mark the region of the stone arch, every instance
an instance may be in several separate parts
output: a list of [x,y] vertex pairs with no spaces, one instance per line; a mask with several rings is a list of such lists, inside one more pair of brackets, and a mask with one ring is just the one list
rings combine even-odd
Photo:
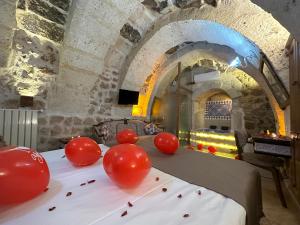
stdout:
[[[70,22],[65,37],[64,45],[61,52],[60,75],[59,80],[61,84],[59,90],[54,91],[49,109],[56,111],[76,112],[80,114],[103,114],[99,107],[111,109],[118,90],[114,87],[121,83],[123,74],[127,71],[126,67],[132,60],[141,47],[154,33],[166,24],[177,20],[194,19],[204,19],[219,22],[238,31],[253,40],[259,46],[269,50],[267,56],[277,55],[284,46],[284,39],[287,33],[272,16],[248,0],[219,1],[216,8],[202,3],[196,7],[181,9],[174,5],[174,1],[169,1],[166,5],[152,8],[142,4],[138,1],[126,0],[99,1],[93,0],[87,2],[83,0],[77,0],[72,3]],[[127,28],[137,34],[139,38],[130,39],[128,35],[119,32]],[[280,70],[286,66],[286,60],[274,60],[281,65],[274,67]],[[249,15],[258,18],[252,23],[246,24]],[[113,90],[102,93],[102,86],[109,86]],[[72,106],[56,102],[57,98],[61,102],[77,102]],[[115,29],[110,29],[112,25],[105,22],[108,17],[112,18],[111,22]],[[260,37],[268,34],[268,42]],[[84,90],[83,92],[71,91],[76,89]],[[270,41],[276,44],[269,45]],[[92,104],[96,101],[98,105]],[[253,27],[259,29],[249,29]]]
[[75,112],[83,116],[106,117],[110,117],[112,105],[112,98],[114,98],[118,81],[118,66],[126,57],[138,39],[129,40],[120,35],[120,31],[124,27],[136,31],[138,37],[143,34],[144,24],[150,24],[152,21],[151,13],[145,13],[145,9],[141,3],[137,1],[127,0],[106,0],[102,1],[94,0],[89,1],[81,0],[77,0],[72,3],[71,16],[65,37],[60,66],[61,70],[61,75],[58,81],[58,85],[53,92],[51,99],[51,110],[56,111],[63,111],[72,114]]
[[[194,42],[196,43],[184,44],[179,48],[179,46],[176,51],[169,55],[166,54],[162,60],[160,65],[155,73],[157,77],[150,99],[149,104],[151,106],[155,95],[160,92],[158,87],[163,87],[166,83],[169,76],[167,74],[175,67],[178,62],[182,63],[184,67],[190,66],[195,63],[201,59],[206,59],[218,61],[221,64],[226,64],[231,61],[238,56],[234,50],[226,46],[216,44],[212,44],[207,42]],[[150,112],[148,108],[147,116]]]
[[[287,82],[287,73],[281,70],[288,66],[288,61],[282,52],[289,34],[284,27],[283,27],[270,15],[257,6],[248,1],[231,1],[228,4],[222,3],[216,8],[208,7],[194,8],[190,8],[182,10],[178,10],[163,16],[155,22],[151,28],[144,37],[132,51],[130,55],[124,64],[121,73],[124,77],[130,68],[131,63],[137,60],[137,55],[141,52],[148,58],[151,54],[142,51],[145,44],[153,39],[153,37],[165,27],[177,21],[182,22],[183,24],[189,20],[200,20],[213,21],[235,30],[252,41],[268,56],[278,72],[280,72],[282,79]],[[160,42],[164,42],[167,40],[180,38],[180,35],[176,34],[172,34],[161,37]],[[196,30],[192,34],[190,30],[185,30],[183,26],[177,26],[180,34],[187,32],[192,36],[197,32],[201,32],[201,30]],[[148,65],[144,68],[152,67],[154,63],[160,57],[156,57],[155,60],[144,59]],[[249,15],[254,16],[256,19],[249,25],[247,25]],[[152,44],[152,50],[159,50],[159,48]],[[177,44],[173,43],[173,47]],[[237,13],[232,14],[233,11]],[[171,40],[175,42],[177,40]]]
[[[217,60],[221,68],[223,66],[223,72],[228,65],[221,65],[222,63],[227,64],[227,62],[237,57],[241,57],[232,49],[226,46],[218,45],[205,42],[199,42],[197,43],[186,44],[180,49],[179,49],[171,55],[161,60],[162,62],[157,68],[152,78],[157,79],[153,82],[155,83],[153,89],[148,89],[149,100],[147,112],[146,116],[150,117],[150,110],[153,103],[154,98],[159,91],[159,87],[163,87],[166,83],[170,74],[169,74],[174,68],[178,62],[195,63],[200,59],[204,59]],[[247,65],[249,66],[238,68],[245,73],[249,75],[263,88],[268,98],[273,111],[274,116],[277,122],[277,130],[282,133],[285,133],[285,124],[283,120],[284,116],[284,112],[279,106],[267,85],[261,73],[253,65],[249,64]],[[230,87],[230,84],[228,84],[228,89],[225,91],[229,93],[233,96],[238,96],[238,93],[235,93],[235,90]]]
[[[255,80],[240,70],[235,70],[226,74],[222,73],[219,79],[211,81],[204,81],[193,85],[193,92],[191,98],[193,105],[193,121],[192,125],[195,130],[204,124],[204,120],[200,122],[196,118],[204,119],[205,100],[212,95],[219,92],[224,92],[233,100],[233,107],[231,125],[232,129],[246,130],[250,134],[254,134],[263,130],[269,129],[270,130],[275,131],[275,122],[277,114],[273,112],[265,93]],[[201,96],[202,101],[202,105],[199,107],[199,96]]]
[[[276,70],[279,71],[284,82],[288,83],[287,59],[283,57],[283,50],[288,33],[271,15],[248,0],[234,0],[230,1],[219,1],[217,9],[204,4],[200,8],[194,7],[184,9],[176,8],[169,0],[169,4],[162,9],[157,10],[152,7],[141,7],[132,1],[121,4],[126,10],[130,8],[131,13],[127,22],[141,34],[141,39],[136,43],[132,43],[123,36],[119,34],[118,38],[109,38],[113,41],[105,55],[104,65],[102,65],[101,74],[106,74],[113,75],[115,72],[114,83],[118,83],[120,87],[129,66],[139,50],[155,33],[165,25],[177,20],[196,19],[204,19],[218,22],[236,30],[242,34],[248,37],[253,41],[261,48],[271,60],[275,66]],[[103,80],[100,75],[90,93],[91,102],[99,102],[98,92],[102,90],[99,87]],[[250,15],[256,17],[256,20],[250,23],[247,22]],[[90,103],[90,111],[97,111],[96,106]],[[113,99],[115,98],[117,89],[112,94]],[[98,5],[93,4],[93,6],[96,10]],[[116,4],[118,0],[114,0],[112,4]],[[263,37],[268,35],[268,41]]]

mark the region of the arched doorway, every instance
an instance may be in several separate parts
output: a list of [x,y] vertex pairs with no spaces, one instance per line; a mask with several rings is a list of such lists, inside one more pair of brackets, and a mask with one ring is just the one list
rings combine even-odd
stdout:
[[[234,67],[239,68],[254,78],[265,91],[270,101],[273,110],[276,114],[278,124],[277,131],[282,134],[286,133],[284,114],[278,103],[268,82],[260,71],[261,56],[260,50],[254,43],[235,31],[210,21],[201,21],[194,20],[190,21],[182,21],[177,23],[167,25],[157,32],[142,48],[138,53],[136,58],[128,68],[128,74],[123,83],[122,88],[139,90],[139,88],[144,89],[143,83],[146,79],[148,89],[141,94],[142,102],[140,106],[143,112],[141,116],[146,117],[149,115],[149,101],[153,100],[152,91],[155,90],[156,84],[161,79],[163,79],[162,75],[165,71],[169,63],[176,63],[176,61],[181,61],[182,57],[188,56],[196,49],[199,42],[206,44],[206,48],[200,50],[200,52],[210,56],[212,58],[217,58],[217,61],[230,65],[236,57],[240,63]],[[200,34],[206,23],[210,24],[205,31],[211,29],[208,34],[222,30],[221,34],[210,43],[200,40],[205,40],[210,37],[195,35],[195,30],[199,29]],[[172,26],[179,26],[188,33],[183,36],[176,37],[177,34],[173,34]],[[162,43],[156,43],[161,36],[171,36],[177,40],[167,40]],[[145,54],[155,42],[157,51],[149,52],[147,59]],[[172,57],[167,55],[169,51],[174,48],[173,56],[173,61],[167,61]],[[211,50],[208,46],[216,46],[223,50],[220,55],[214,47]],[[142,64],[149,64],[150,60],[153,64],[153,67],[143,67]],[[188,51],[181,51],[181,45],[187,45]],[[228,38],[231,34],[236,43],[232,44],[231,38]],[[167,47],[179,41],[179,44],[170,48]],[[142,59],[147,62],[141,62]],[[161,53],[160,57],[156,56]],[[150,75],[147,78],[146,74]]]

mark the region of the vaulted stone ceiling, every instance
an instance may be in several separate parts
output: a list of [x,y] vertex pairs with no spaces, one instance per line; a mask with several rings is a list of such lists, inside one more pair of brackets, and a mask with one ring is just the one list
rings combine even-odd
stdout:
[[[36,57],[42,55],[49,45],[55,51],[51,54],[59,64],[59,68],[43,62],[46,66],[38,65],[29,63],[29,69],[39,67],[33,74],[27,69],[9,70],[0,74],[5,74],[4,84],[17,85],[17,91],[30,89],[28,82],[24,84],[11,73],[17,73],[20,78],[24,74],[30,74],[27,79],[34,84],[34,92],[44,100],[43,107],[56,111],[64,110],[86,113],[85,109],[90,108],[91,102],[100,100],[106,104],[111,104],[116,95],[117,87],[121,86],[131,64],[145,44],[161,29],[165,26],[176,21],[195,20],[208,20],[220,23],[239,32],[253,42],[266,53],[285,82],[287,82],[287,60],[283,52],[288,33],[272,16],[248,0],[227,0],[219,1],[207,0],[203,1],[195,0],[147,0],[143,1],[131,0],[75,0],[71,1],[49,0],[24,0],[14,1],[2,0],[5,7],[1,7],[1,24],[11,21],[6,26],[14,29],[26,31],[26,35],[30,39],[34,38],[42,43],[41,49],[37,49],[32,45]],[[22,59],[23,55],[28,53],[22,52],[17,60],[10,58],[10,63],[6,60],[11,56],[15,55],[9,53],[12,49],[9,44],[14,36],[9,36],[7,46],[0,54],[8,54],[2,58],[2,66],[16,66],[20,60],[27,68],[28,62]],[[299,8],[299,4],[289,1],[284,11],[279,11],[266,4],[262,5],[272,11],[276,11],[277,18],[284,18],[284,24],[288,23],[289,11]],[[179,32],[177,37],[160,37],[166,40],[177,39],[180,32],[185,32],[184,26],[178,26]],[[65,103],[75,101],[83,107],[65,104]],[[140,64],[147,71],[154,65]],[[295,33],[296,26],[287,26]],[[13,45],[14,52],[20,51]],[[101,97],[96,97],[99,92],[103,93]],[[53,32],[56,28],[60,32]],[[88,97],[92,101],[85,101]],[[218,36],[217,32],[214,36]]]
[[[8,108],[18,107],[20,94],[34,95],[34,108],[45,109],[43,115],[48,121],[51,116],[65,114],[67,121],[71,120],[78,129],[85,129],[84,124],[73,118],[79,116],[91,124],[104,118],[130,116],[131,107],[119,108],[116,104],[117,93],[124,81],[136,76],[133,65],[137,65],[145,71],[143,75],[145,81],[156,67],[155,62],[164,56],[166,50],[189,39],[183,35],[187,31],[184,25],[185,21],[194,20],[210,21],[221,24],[238,32],[250,40],[250,45],[254,44],[268,56],[285,83],[288,81],[288,62],[284,52],[284,47],[289,34],[280,24],[284,25],[296,38],[300,39],[299,15],[300,11],[300,5],[299,1],[289,0],[284,1],[278,0],[263,1],[249,0],[92,0],[1,0],[0,13],[0,106]],[[202,38],[201,40],[229,45],[237,52],[241,53],[245,51],[240,45],[231,46],[230,42],[216,42],[216,38],[220,40],[225,40],[227,36],[219,37],[219,33],[215,32],[211,37]],[[165,36],[155,36],[171,23],[175,23],[176,31]],[[199,31],[205,33],[206,29],[194,31],[188,30],[191,38],[197,36]],[[157,43],[149,44],[153,38],[157,38]],[[168,47],[161,45],[169,40]],[[157,54],[154,58],[151,51]],[[77,132],[68,132],[73,135]],[[142,50],[147,46],[147,51]],[[143,82],[138,85],[143,87]],[[181,38],[181,42],[175,41]]]
[[[149,102],[145,104],[145,100],[140,106],[148,117],[151,113],[151,105],[153,104],[155,97],[160,97],[164,95],[168,86],[178,73],[176,64],[181,63],[181,68],[183,72],[183,76],[188,76],[196,70],[196,65],[214,69],[220,71],[221,75],[219,80],[203,82],[190,86],[185,87],[196,92],[206,90],[217,87],[227,91],[233,97],[239,98],[241,94],[237,94],[237,90],[242,88],[255,92],[257,89],[264,90],[262,96],[268,96],[269,102],[277,119],[281,117],[283,112],[278,105],[271,91],[259,71],[252,66],[241,67],[237,69],[228,65],[228,61],[232,61],[233,58],[239,57],[233,49],[227,46],[202,42],[197,42],[193,43],[184,43],[167,51],[160,64],[152,75],[148,76],[140,94],[145,96],[149,95]],[[278,128],[285,130],[284,124],[278,122]],[[151,85],[154,79],[154,84],[152,87]],[[250,77],[247,73],[252,75]]]
[[[229,47],[234,50],[236,55],[240,55],[257,68],[259,67],[260,51],[258,47],[252,42],[237,32],[217,23],[204,20],[188,20],[184,21],[174,22],[163,27],[154,34],[142,47],[133,60],[128,70],[128,74],[125,79],[122,86],[123,88],[133,90],[138,90],[146,75],[151,73],[153,69],[157,67],[161,62],[165,52],[169,49],[184,42],[197,42],[206,41],[210,43]],[[226,63],[230,63],[232,61],[227,61]],[[213,50],[217,53],[217,50]]]

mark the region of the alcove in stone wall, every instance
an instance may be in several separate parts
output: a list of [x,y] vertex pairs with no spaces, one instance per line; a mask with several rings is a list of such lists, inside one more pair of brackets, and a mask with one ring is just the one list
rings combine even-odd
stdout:
[[261,87],[257,84],[253,78],[241,71],[237,70],[230,73],[221,73],[221,78],[216,81],[206,81],[196,86],[193,95],[194,108],[193,121],[193,130],[205,125],[204,119],[205,103],[208,98],[217,93],[225,92],[232,100],[231,127],[234,130],[244,130],[251,135],[256,134],[262,130],[269,130],[275,132],[277,126],[273,111],[266,95]]

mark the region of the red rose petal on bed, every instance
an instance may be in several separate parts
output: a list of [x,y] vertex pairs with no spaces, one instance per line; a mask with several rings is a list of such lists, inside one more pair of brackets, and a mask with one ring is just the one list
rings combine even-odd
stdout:
[[49,207],[48,211],[52,211],[57,208],[55,206],[50,208]]
[[121,215],[121,217],[123,217],[127,215],[128,214],[127,211],[124,211]]
[[162,188],[162,191],[165,192],[167,191],[167,188]]
[[189,214],[184,214],[183,217],[186,218],[190,216]]
[[128,202],[128,206],[131,207],[133,207],[133,204],[130,202]]

